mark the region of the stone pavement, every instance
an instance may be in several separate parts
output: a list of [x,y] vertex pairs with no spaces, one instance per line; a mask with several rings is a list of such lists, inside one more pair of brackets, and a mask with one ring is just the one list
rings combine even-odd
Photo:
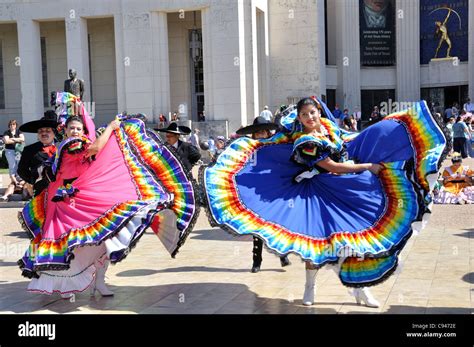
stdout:
[[[202,209],[196,227],[175,259],[171,258],[153,233],[147,232],[125,261],[109,268],[106,281],[115,294],[114,298],[90,297],[88,293],[78,293],[72,301],[62,299],[57,295],[50,296],[26,293],[28,280],[22,277],[15,262],[23,255],[29,241],[16,218],[22,202],[11,202],[0,204],[0,313],[76,313],[213,314],[270,313],[274,314],[353,313],[432,314],[472,314],[474,309],[474,205],[436,205],[427,227],[417,236],[411,238],[401,255],[401,265],[399,270],[385,282],[373,288],[372,292],[382,305],[379,309],[358,306],[347,288],[343,287],[332,270],[326,267],[320,271],[317,278],[316,304],[309,308],[301,305],[305,275],[304,264],[296,255],[290,255],[291,266],[280,268],[279,258],[267,252],[263,256],[262,272],[255,274],[250,273],[252,245],[251,237],[234,237],[219,229],[210,227]],[[474,160],[466,160],[466,164],[474,167]]]

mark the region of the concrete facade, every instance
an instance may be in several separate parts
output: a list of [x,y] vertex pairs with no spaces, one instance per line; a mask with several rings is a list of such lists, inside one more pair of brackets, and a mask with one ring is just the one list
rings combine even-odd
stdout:
[[[360,107],[361,100],[360,91],[367,90],[395,90],[395,101],[402,102],[408,102],[421,99],[421,88],[430,88],[469,85],[469,96],[474,100],[474,20],[469,20],[469,62],[438,62],[420,66],[420,0],[396,0],[396,50],[397,62],[395,66],[385,67],[360,67],[359,13],[357,0],[327,0],[327,12],[328,64],[325,70],[327,89],[336,89],[336,100],[341,106],[353,111],[355,107]],[[469,19],[474,18],[474,4],[469,3]]]

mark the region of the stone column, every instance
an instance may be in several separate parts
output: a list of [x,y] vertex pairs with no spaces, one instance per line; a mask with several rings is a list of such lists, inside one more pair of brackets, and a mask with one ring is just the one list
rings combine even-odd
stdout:
[[469,34],[468,38],[469,50],[469,87],[469,97],[471,98],[471,102],[474,102],[474,4],[470,0],[469,7]]
[[123,26],[123,17],[121,13],[114,15],[114,35],[115,45],[116,63],[116,67],[117,101],[118,113],[121,113],[126,110],[126,94],[125,71],[125,62],[126,64],[124,49]]
[[397,95],[396,97],[398,102],[405,102],[418,101],[420,98],[420,22],[420,4],[419,0],[396,0],[396,38],[397,46],[396,50],[397,60],[396,64],[397,72]]
[[317,47],[319,54],[318,64],[319,76],[319,96],[326,95],[327,84],[326,81],[326,46],[325,23],[325,4],[324,0],[317,0],[316,7],[316,26],[317,24],[316,39]]
[[39,22],[25,19],[17,22],[19,53],[21,94],[22,116],[22,123],[38,119],[42,117],[44,108],[43,97],[43,83],[42,78],[41,55],[40,30]]
[[268,4],[269,8],[270,55],[271,71],[271,105],[276,106],[290,102],[297,102],[299,98],[314,95],[318,96],[326,93],[326,79],[324,17],[324,1],[316,0],[302,2],[298,0],[274,1],[270,0]]
[[[153,54],[153,93],[154,98],[153,111],[155,119],[155,123],[159,123],[159,114],[162,113],[166,115],[170,110],[170,80],[168,34],[167,12],[151,12],[151,22]],[[188,113],[190,109],[188,105]]]
[[214,120],[214,106],[213,65],[212,56],[211,52],[213,47],[212,42],[211,28],[212,24],[211,19],[211,12],[210,8],[201,9],[202,35],[202,41],[203,69],[203,73],[205,97],[205,103],[204,107],[206,118],[206,120]]
[[160,113],[167,114],[170,110],[170,91],[169,68],[167,14],[163,12],[147,12],[143,9],[139,12],[134,12],[124,7],[121,14],[117,14],[114,18],[117,74],[117,95],[119,112],[138,113],[144,113],[150,122],[157,122]]
[[151,27],[151,14],[148,12],[143,12],[135,13],[123,8],[122,17],[122,28],[118,28],[123,31],[123,54],[125,93],[125,111],[129,113],[145,113],[151,120],[154,110],[153,103],[154,99],[153,86],[153,54]]
[[[80,17],[75,17],[73,18],[67,17],[65,21],[66,33],[67,62],[68,70],[74,68],[77,72],[77,78],[82,79],[85,85],[85,91],[83,97],[83,101],[87,102],[91,101],[91,85],[90,80],[89,57],[88,32],[87,25],[87,19]],[[69,79],[67,70],[65,73],[64,80]]]
[[203,59],[205,102],[206,120],[228,120],[230,132],[234,131],[241,125],[247,123],[247,98],[249,94],[247,86],[248,75],[247,66],[251,60],[251,54],[245,50],[250,43],[245,41],[246,26],[251,25],[250,4],[242,0],[224,0],[222,1],[212,1],[210,7],[202,9]]
[[336,26],[337,30],[336,36],[337,40],[337,47],[336,51],[338,74],[338,86],[336,92],[336,102],[340,104],[340,109],[348,108],[350,110],[354,110],[355,106],[361,108],[361,80],[360,47],[359,14],[359,0],[336,0],[336,12],[338,16],[337,21],[340,24]]

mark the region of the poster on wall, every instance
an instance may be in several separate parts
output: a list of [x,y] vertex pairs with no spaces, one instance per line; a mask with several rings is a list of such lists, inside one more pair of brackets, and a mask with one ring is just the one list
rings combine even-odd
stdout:
[[461,61],[468,61],[468,39],[469,17],[468,19],[469,0],[458,0],[454,1],[438,0],[420,0],[420,51],[421,64],[427,64],[433,59],[440,59],[456,57]]
[[395,0],[360,0],[359,8],[360,24],[361,66],[388,66],[395,65],[396,61],[395,38],[396,34],[395,27]]

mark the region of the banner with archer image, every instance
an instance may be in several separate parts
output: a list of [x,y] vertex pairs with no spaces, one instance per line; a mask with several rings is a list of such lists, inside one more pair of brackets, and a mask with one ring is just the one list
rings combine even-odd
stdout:
[[420,0],[420,50],[421,64],[428,64],[432,58],[439,58],[456,57],[461,61],[468,61],[468,38],[469,20],[468,16],[469,10],[469,0],[445,1],[447,0]]

